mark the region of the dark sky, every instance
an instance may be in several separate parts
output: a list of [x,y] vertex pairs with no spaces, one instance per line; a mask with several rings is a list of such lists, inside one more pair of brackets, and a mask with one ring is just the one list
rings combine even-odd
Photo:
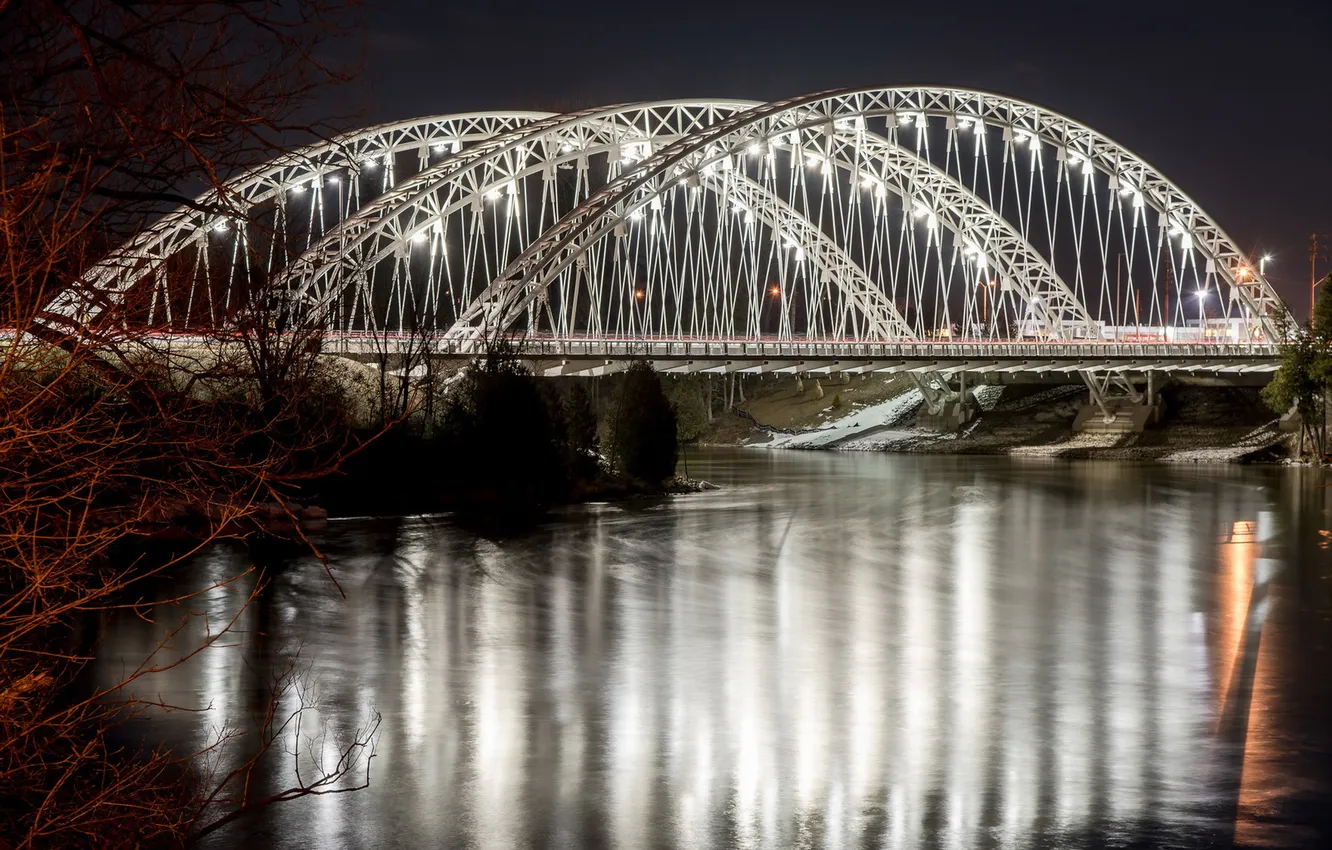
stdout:
[[[561,110],[636,100],[687,97],[730,97],[768,100],[824,89],[871,85],[940,84],[982,88],[1041,103],[1089,124],[1141,155],[1189,193],[1245,248],[1276,254],[1269,275],[1299,314],[1307,304],[1309,232],[1332,233],[1332,0],[1271,0],[1261,3],[1139,2],[975,3],[964,0],[916,0],[912,2],[697,2],[513,0],[375,0],[365,16],[369,31],[366,71],[354,97],[369,122],[449,112],[514,108]],[[1320,277],[1332,262],[1319,260]]]

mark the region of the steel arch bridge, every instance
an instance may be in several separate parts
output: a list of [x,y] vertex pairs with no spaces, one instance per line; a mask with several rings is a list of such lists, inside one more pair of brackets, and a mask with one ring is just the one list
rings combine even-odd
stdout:
[[1259,269],[1188,195],[1133,152],[1072,118],[1024,101],[981,91],[928,86],[829,91],[768,103],[710,100],[633,103],[558,115],[532,112],[454,114],[383,125],[298,150],[253,170],[198,202],[213,215],[182,207],[128,243],[47,306],[47,322],[75,327],[111,314],[182,335],[225,329],[255,292],[279,290],[315,309],[332,342],[352,351],[363,340],[430,331],[458,356],[477,354],[498,337],[520,335],[543,358],[603,367],[635,357],[764,371],[779,351],[785,365],[884,371],[913,358],[942,358],[948,363],[1093,363],[1140,372],[1211,363],[1217,370],[1269,372],[1285,308]]

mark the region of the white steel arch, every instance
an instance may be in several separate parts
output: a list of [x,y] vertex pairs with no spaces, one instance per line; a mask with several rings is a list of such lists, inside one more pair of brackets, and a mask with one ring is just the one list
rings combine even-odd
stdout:
[[474,144],[546,117],[551,113],[524,111],[495,111],[432,116],[382,124],[302,147],[253,169],[226,183],[222,191],[210,191],[198,196],[193,207],[183,206],[169,213],[102,260],[85,279],[61,292],[46,308],[47,317],[63,324],[86,324],[147,276],[159,274],[165,259],[207,238],[209,231],[246,225],[253,209],[265,204],[284,205],[287,193],[309,191],[317,195],[324,192],[326,178],[347,175],[347,192],[332,209],[339,220],[361,205],[361,174],[379,184],[379,189],[368,186],[372,199],[395,185],[399,153],[415,152],[417,171]]
[[[670,117],[676,109],[708,109],[717,115],[739,112],[759,104],[739,101],[636,104],[527,126],[421,173],[369,204],[295,262],[287,274],[302,288],[313,286],[319,298],[327,299],[347,276],[356,277],[394,253],[409,250],[412,239],[428,227],[438,227],[467,202],[475,203],[510,180],[517,185],[539,168],[550,171],[577,158],[584,169],[588,155],[640,144],[645,149],[685,137],[688,129],[708,125],[691,114],[684,122]],[[851,140],[839,139],[826,158],[838,168],[888,189],[912,203],[925,204],[942,224],[973,248],[978,265],[991,264],[1006,289],[1014,289],[1036,305],[1046,327],[1059,328],[1066,317],[1085,328],[1094,322],[1045,260],[1011,225],[952,176],[900,146],[862,129]],[[881,338],[907,338],[916,335],[896,307],[853,259],[787,204],[772,198],[759,204],[772,212],[763,221],[773,228],[785,220],[822,275],[843,289],[857,306],[867,311],[868,332]],[[727,173],[740,176],[734,189],[752,199],[762,188],[736,171]],[[819,155],[798,140],[788,146],[798,157]],[[723,187],[714,177],[706,182],[715,191]]]
[[[994,94],[961,89],[906,87],[832,91],[770,103],[738,114],[653,155],[633,170],[614,180],[548,230],[500,274],[460,320],[450,334],[461,338],[477,334],[481,323],[510,324],[529,302],[588,247],[606,236],[622,220],[673,184],[720,160],[744,156],[748,147],[756,150],[784,136],[820,133],[832,146],[837,138],[855,134],[869,118],[886,121],[889,126],[916,124],[918,142],[926,141],[931,123],[944,122],[949,133],[949,153],[957,132],[968,127],[977,135],[978,162],[985,129],[997,128],[1003,133],[1005,165],[1009,163],[1009,145],[1030,142],[1033,178],[1041,161],[1035,151],[1045,145],[1055,149],[1060,181],[1075,165],[1082,165],[1085,197],[1093,171],[1103,174],[1109,191],[1130,198],[1133,227],[1147,226],[1137,210],[1148,207],[1158,214],[1160,241],[1178,237],[1185,266],[1192,266],[1201,301],[1213,285],[1238,306],[1247,341],[1277,339],[1276,318],[1284,309],[1277,295],[1230,238],[1186,194],[1147,163],[1107,137],[1067,117],[1035,105]],[[1102,275],[1110,263],[1102,247]],[[1203,268],[1190,259],[1195,252],[1202,257]],[[1027,219],[1036,200],[1027,198]],[[1205,325],[1203,307],[1199,307],[1199,325]],[[1173,307],[1182,315],[1181,295]],[[1012,159],[1016,183],[1016,155]]]
[[666,145],[754,105],[753,101],[694,101],[680,100],[628,104],[557,115],[547,114],[540,120],[510,131],[399,184],[365,206],[293,263],[284,277],[303,290],[313,287],[320,298],[334,285],[329,278],[341,275],[346,264],[363,266],[377,261],[404,247],[419,230],[458,210],[463,201],[480,207],[497,182],[513,182],[541,168],[543,177],[554,178],[555,168],[573,161],[581,172],[587,170],[590,154],[610,152],[611,168],[633,158],[636,152]]
[[[313,300],[329,301],[350,275],[353,279],[395,254],[400,258],[430,229],[441,232],[442,223],[468,205],[481,206],[485,198],[538,173],[548,177],[571,163],[586,171],[589,156],[609,153],[614,164],[623,150],[627,159],[684,137],[691,130],[758,104],[744,101],[675,101],[627,105],[519,128],[422,173],[370,203],[298,259],[285,274],[295,288],[314,291]],[[729,201],[800,246],[824,281],[841,289],[865,321],[863,332],[879,338],[903,338],[915,335],[894,304],[867,275],[835,242],[795,209],[737,171],[727,181],[715,176],[704,181],[710,191],[722,193]]]

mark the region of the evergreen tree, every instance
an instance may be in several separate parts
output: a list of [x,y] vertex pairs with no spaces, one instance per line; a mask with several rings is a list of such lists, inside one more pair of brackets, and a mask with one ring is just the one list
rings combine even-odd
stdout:
[[451,479],[451,491],[464,497],[461,507],[482,510],[493,507],[523,511],[534,509],[562,499],[568,492],[567,468],[565,463],[563,423],[553,421],[551,406],[535,378],[513,359],[493,357],[469,367],[447,405],[443,426],[445,474]]
[[617,470],[631,478],[655,485],[673,476],[678,458],[677,430],[675,414],[655,371],[646,363],[637,363],[625,372],[614,401],[609,422],[609,458]]
[[568,449],[571,456],[570,468],[575,481],[588,481],[596,477],[598,466],[597,456],[598,446],[597,432],[598,420],[589,394],[582,383],[575,383],[564,397],[563,402],[568,438]]
[[676,417],[677,433],[677,441],[682,443],[691,441],[698,438],[708,421],[704,392],[704,383],[699,375],[689,375],[669,381],[668,395],[672,409]]

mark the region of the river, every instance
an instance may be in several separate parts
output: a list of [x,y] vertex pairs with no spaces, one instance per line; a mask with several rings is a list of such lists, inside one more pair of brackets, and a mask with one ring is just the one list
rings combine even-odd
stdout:
[[[374,710],[382,714],[369,789],[278,804],[213,835],[207,846],[304,848],[1267,847],[1332,847],[1332,560],[1327,545],[1329,492],[1310,470],[1146,466],[844,453],[705,450],[688,455],[689,474],[721,484],[720,490],[624,507],[593,505],[563,510],[523,537],[499,543],[473,538],[442,518],[338,521],[317,537],[347,598],[311,558],[275,565],[273,585],[238,616],[235,639],[158,676],[143,691],[210,712],[163,714],[133,729],[184,752],[264,706],[263,685],[280,670],[299,669],[319,703],[303,726],[328,753]],[[126,616],[109,620],[99,651],[97,674],[108,680],[183,621],[175,647],[197,641],[208,623],[235,617],[255,579],[250,574],[147,622]],[[244,551],[219,544],[198,557],[189,579],[161,589],[163,597],[244,571]],[[262,789],[290,781],[292,757],[278,752],[257,782]]]

